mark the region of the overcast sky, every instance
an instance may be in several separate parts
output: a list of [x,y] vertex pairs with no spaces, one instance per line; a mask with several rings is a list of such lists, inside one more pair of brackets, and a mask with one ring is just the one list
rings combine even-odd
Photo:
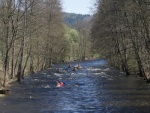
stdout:
[[92,1],[94,0],[62,0],[63,10],[63,11],[71,13],[84,14],[91,14],[92,10],[91,12],[91,8],[93,3]]

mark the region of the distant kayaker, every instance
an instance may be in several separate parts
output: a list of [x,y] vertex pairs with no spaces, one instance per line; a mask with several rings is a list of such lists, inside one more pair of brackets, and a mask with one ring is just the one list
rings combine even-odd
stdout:
[[77,71],[77,69],[79,68],[75,67],[74,66],[73,71]]
[[78,63],[75,67],[75,68],[80,69],[81,67]]

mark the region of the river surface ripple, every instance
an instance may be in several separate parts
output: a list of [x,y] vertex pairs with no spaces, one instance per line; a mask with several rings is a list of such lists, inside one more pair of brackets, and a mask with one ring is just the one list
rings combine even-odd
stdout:
[[[127,76],[122,72],[118,71],[115,69],[107,65],[107,61],[103,59],[98,60],[88,61],[80,62],[74,62],[70,63],[73,67],[74,65],[79,64],[83,67],[76,71],[72,71],[72,69],[68,69],[66,68],[69,63],[59,64],[53,66],[53,68],[34,74],[26,78],[19,84],[15,84],[10,89],[12,93],[4,98],[0,99],[0,113],[150,113],[150,85],[140,78],[133,76]],[[65,87],[56,87],[56,80],[60,80],[65,83]],[[60,68],[58,73],[57,68]]]

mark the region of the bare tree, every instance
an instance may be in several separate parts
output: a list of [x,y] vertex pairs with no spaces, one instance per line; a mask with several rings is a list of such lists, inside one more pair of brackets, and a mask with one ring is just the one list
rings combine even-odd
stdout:
[[[133,71],[133,66],[139,68],[135,68],[139,71],[140,76],[144,76],[147,78],[149,71],[149,52],[149,29],[150,31],[149,22],[149,5],[147,0],[100,0],[102,1],[98,1],[99,5],[97,11],[97,12],[94,17],[91,35],[94,39],[94,46],[98,51],[112,62],[112,64],[126,72],[127,76],[129,73]],[[146,71],[147,75],[145,73]]]

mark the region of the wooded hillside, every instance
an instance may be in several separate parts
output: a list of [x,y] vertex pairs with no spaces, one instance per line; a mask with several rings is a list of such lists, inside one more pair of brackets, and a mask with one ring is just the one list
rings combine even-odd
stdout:
[[82,22],[86,20],[90,21],[92,17],[92,16],[87,14],[87,15],[78,14],[72,13],[64,13],[64,20],[67,25],[71,27],[75,28],[77,24]]

